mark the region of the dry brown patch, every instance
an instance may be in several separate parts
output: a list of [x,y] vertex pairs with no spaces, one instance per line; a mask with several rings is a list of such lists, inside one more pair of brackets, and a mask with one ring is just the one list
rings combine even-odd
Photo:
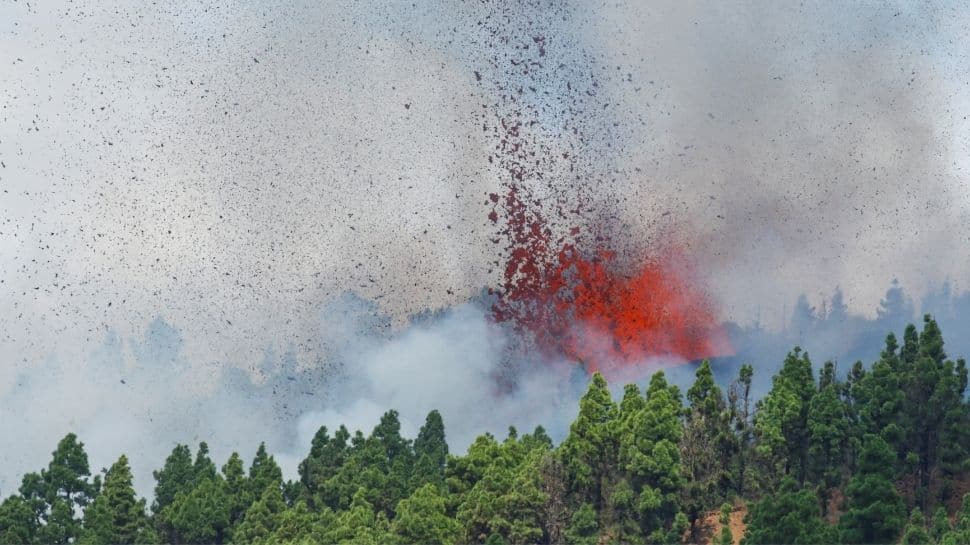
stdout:
[[[715,537],[719,536],[722,526],[720,522],[720,510],[706,512],[697,522],[697,545],[711,545]],[[747,505],[742,503],[735,505],[731,513],[728,526],[731,530],[733,541],[733,545],[738,545],[746,530],[744,519],[747,513]]]
[[948,512],[955,514],[961,509],[963,496],[970,493],[970,472],[966,472],[954,478],[950,494],[945,506]]
[[836,524],[843,513],[846,499],[841,488],[834,488],[829,491],[829,496],[826,508],[826,515],[825,520],[830,525]]

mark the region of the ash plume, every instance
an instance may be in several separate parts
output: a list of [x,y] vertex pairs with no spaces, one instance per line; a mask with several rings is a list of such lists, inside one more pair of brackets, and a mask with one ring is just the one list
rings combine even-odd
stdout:
[[[420,3],[282,2],[274,5],[201,2],[182,7],[119,0],[95,5],[60,2],[0,4],[0,293],[0,431],[25,440],[3,451],[3,494],[68,431],[79,431],[99,468],[124,451],[151,467],[135,467],[138,490],[147,491],[166,444],[207,440],[220,460],[234,448],[249,457],[263,438],[293,467],[318,423],[371,426],[377,409],[397,404],[407,428],[422,419],[429,402],[411,394],[420,384],[430,387],[459,450],[467,432],[541,423],[555,431],[573,413],[577,384],[573,362],[518,363],[502,402],[486,422],[458,402],[489,403],[517,338],[491,326],[479,293],[501,284],[503,260],[489,213],[511,170],[492,161],[502,120],[523,119],[531,197],[546,214],[553,240],[577,226],[616,245],[623,265],[633,267],[660,240],[674,240],[688,255],[741,357],[752,357],[765,381],[791,343],[813,341],[814,359],[872,357],[881,337],[923,309],[944,312],[954,324],[965,324],[970,240],[968,56],[962,47],[968,14],[947,2],[789,5],[765,2],[740,5],[624,2]],[[912,304],[879,306],[898,277]],[[543,63],[523,75],[521,60]]]

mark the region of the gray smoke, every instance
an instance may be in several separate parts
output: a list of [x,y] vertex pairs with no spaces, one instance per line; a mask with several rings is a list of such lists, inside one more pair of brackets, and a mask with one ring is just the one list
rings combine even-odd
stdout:
[[[0,337],[0,432],[23,440],[0,451],[0,492],[10,492],[20,472],[37,468],[65,432],[80,431],[96,464],[106,465],[123,450],[133,457],[140,491],[150,489],[149,475],[175,442],[207,440],[220,460],[233,448],[250,457],[260,437],[287,456],[290,472],[317,424],[343,421],[368,429],[381,409],[396,405],[412,431],[432,405],[442,409],[457,449],[477,432],[540,423],[555,428],[571,416],[577,388],[566,367],[518,376],[518,388],[492,403],[493,374],[502,372],[503,333],[490,332],[479,307],[459,307],[428,323],[406,327],[409,315],[462,304],[497,282],[501,267],[483,202],[502,176],[486,160],[496,143],[480,128],[482,109],[499,101],[475,76],[500,74],[478,21],[493,15],[510,28],[542,28],[549,57],[570,67],[539,82],[544,142],[581,151],[595,197],[614,204],[611,229],[633,248],[665,235],[689,249],[726,319],[786,331],[799,293],[819,307],[839,285],[853,319],[871,318],[892,278],[898,277],[919,306],[927,290],[949,278],[958,294],[970,282],[970,193],[964,184],[970,153],[967,35],[970,11],[949,2],[860,4],[626,2],[531,5],[518,11],[497,4],[321,2],[150,4],[125,0],[86,2],[0,3]],[[595,81],[598,94],[579,111],[586,139],[560,133],[571,106],[561,89]]]
[[745,322],[757,316],[777,326],[788,317],[784,307],[805,291],[815,305],[840,285],[851,311],[871,313],[895,276],[918,298],[932,282],[950,278],[966,290],[969,253],[961,250],[970,235],[970,202],[966,184],[968,111],[970,104],[966,75],[970,60],[958,44],[970,21],[966,8],[945,3],[913,4],[904,2],[847,4],[840,2],[797,4],[771,2],[711,3],[626,3],[614,8],[590,7],[584,23],[589,41],[604,49],[618,68],[632,64],[638,91],[615,90],[620,118],[639,129],[617,156],[620,173],[615,177],[619,192],[629,196],[627,214],[641,231],[655,224],[675,231],[694,251],[729,317]]
[[111,334],[99,349],[80,362],[49,361],[18,374],[13,390],[3,398],[5,433],[19,440],[8,442],[0,455],[0,494],[13,492],[22,474],[43,467],[58,438],[73,431],[86,443],[94,470],[107,466],[122,453],[129,454],[139,492],[150,496],[154,482],[151,475],[175,444],[207,441],[220,465],[234,449],[249,459],[261,441],[266,441],[289,478],[295,478],[297,464],[307,454],[312,436],[322,424],[332,430],[341,425],[368,433],[389,408],[399,411],[404,435],[414,437],[428,412],[437,408],[445,418],[449,443],[456,453],[464,450],[478,434],[488,432],[503,438],[511,424],[526,432],[542,424],[555,438],[563,437],[577,409],[577,401],[586,379],[572,363],[534,362],[516,373],[513,387],[500,388],[509,339],[507,332],[489,320],[482,305],[461,305],[394,332],[388,332],[374,306],[357,297],[346,295],[326,304],[316,336],[330,357],[319,367],[299,369],[291,353],[276,357],[269,351],[255,381],[229,368],[224,374],[200,375],[192,373],[182,353],[181,333],[158,318],[139,339],[123,339]]

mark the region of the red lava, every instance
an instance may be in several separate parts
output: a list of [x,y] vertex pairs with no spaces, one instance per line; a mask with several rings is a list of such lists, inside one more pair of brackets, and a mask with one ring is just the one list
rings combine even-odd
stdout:
[[[616,255],[602,239],[590,250],[580,247],[579,227],[570,229],[571,241],[554,241],[541,215],[520,198],[518,188],[512,184],[501,205],[506,217],[504,233],[508,239],[507,260],[498,301],[493,310],[496,320],[512,322],[517,329],[530,333],[537,347],[548,357],[562,356],[582,362],[590,372],[598,370],[608,372],[652,362],[677,363],[730,354],[733,350],[709,297],[697,282],[689,260],[678,249],[669,246],[635,267],[620,267]],[[493,194],[490,198],[497,208],[500,198]]]

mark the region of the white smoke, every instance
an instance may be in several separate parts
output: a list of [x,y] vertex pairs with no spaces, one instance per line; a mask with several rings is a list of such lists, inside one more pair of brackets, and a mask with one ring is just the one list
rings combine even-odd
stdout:
[[[220,464],[233,449],[249,459],[263,437],[283,458],[290,476],[316,425],[346,423],[367,432],[384,409],[400,409],[407,432],[417,430],[429,408],[441,408],[455,450],[481,431],[543,423],[554,431],[572,417],[576,396],[568,366],[524,366],[511,391],[495,391],[506,339],[473,307],[462,307],[435,321],[397,331],[414,312],[461,303],[495,281],[501,269],[483,196],[499,186],[486,160],[495,145],[480,129],[481,108],[495,102],[476,81],[476,72],[487,72],[496,52],[484,50],[479,21],[508,2],[490,4],[314,2],[154,4],[129,0],[84,2],[0,2],[0,434],[11,438],[0,451],[0,493],[10,493],[22,472],[41,468],[60,436],[76,430],[87,443],[95,469],[108,465],[121,451],[131,454],[140,492],[151,490],[151,474],[175,443],[207,440]],[[550,58],[585,49],[587,62],[561,73],[598,80],[597,112],[583,111],[596,153],[584,158],[600,176],[594,189],[617,200],[618,227],[634,245],[665,229],[679,230],[730,318],[784,325],[797,293],[816,297],[840,284],[851,313],[871,312],[894,275],[918,298],[927,286],[949,277],[960,290],[970,282],[970,211],[965,36],[970,12],[945,2],[704,4],[620,1],[607,6],[575,3],[543,21]],[[552,106],[541,130],[553,138],[570,103],[556,92],[572,82],[551,78],[531,98]],[[348,288],[369,298],[378,308],[346,314],[323,305]],[[513,8],[498,24],[528,26]]]
[[[93,471],[107,466],[122,453],[129,454],[139,493],[150,497],[154,483],[150,472],[160,467],[174,444],[207,441],[218,466],[235,450],[249,460],[260,441],[266,441],[289,478],[295,478],[297,465],[309,450],[311,438],[322,424],[333,430],[341,425],[368,434],[386,410],[398,410],[404,436],[415,437],[428,412],[435,408],[443,414],[449,445],[454,452],[462,452],[479,434],[488,432],[503,438],[510,425],[526,433],[541,424],[556,438],[562,438],[575,414],[584,379],[574,365],[536,362],[518,369],[512,382],[501,380],[509,375],[506,332],[490,321],[483,306],[467,303],[388,335],[385,319],[374,313],[374,307],[355,297],[342,297],[327,304],[314,342],[331,347],[330,360],[317,369],[255,369],[243,380],[231,378],[238,373],[205,375],[180,355],[181,334],[160,320],[152,322],[143,339],[123,340],[108,334],[102,348],[79,363],[49,362],[19,374],[15,388],[0,398],[4,434],[22,439],[6,444],[0,459],[0,494],[13,493],[23,473],[44,467],[57,441],[69,432],[77,433],[89,452]],[[311,390],[301,412],[285,409],[296,405],[300,390]],[[127,350],[135,353],[133,365],[125,366],[123,354]],[[295,390],[279,390],[280,385],[292,384]]]

